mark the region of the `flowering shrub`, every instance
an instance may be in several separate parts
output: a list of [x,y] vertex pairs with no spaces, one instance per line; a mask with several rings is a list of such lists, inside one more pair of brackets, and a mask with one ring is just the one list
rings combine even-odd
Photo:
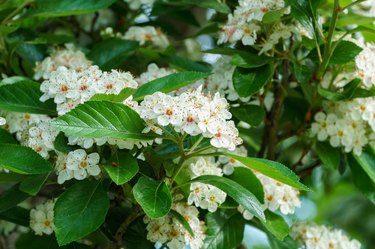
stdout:
[[[374,248],[375,163],[375,2],[371,0],[229,0],[225,1],[163,0],[10,0],[0,3],[0,248],[106,248],[110,249],[187,248],[196,249],[265,248],[347,249]],[[370,225],[357,224],[357,217],[368,217]],[[261,234],[250,239],[248,229],[254,229]],[[250,244],[263,236],[264,245]],[[338,210],[339,218],[328,212]],[[346,222],[345,214],[350,214],[351,220]]]

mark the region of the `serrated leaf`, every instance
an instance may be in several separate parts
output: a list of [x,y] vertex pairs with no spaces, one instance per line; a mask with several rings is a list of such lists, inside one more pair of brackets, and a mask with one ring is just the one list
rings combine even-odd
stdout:
[[147,216],[153,219],[156,219],[165,216],[170,211],[172,204],[172,197],[168,187],[163,181],[157,181],[151,178],[144,176],[142,176],[138,181],[133,188],[134,197],[143,209]]
[[166,93],[173,91],[190,84],[195,82],[210,75],[210,73],[202,72],[185,71],[185,72],[176,73],[168,75],[164,77],[156,79],[141,86],[137,90],[133,96],[135,100],[141,100],[144,96],[152,94],[158,91]]
[[265,218],[261,204],[255,196],[255,195],[235,181],[223,177],[212,175],[204,175],[193,179],[189,182],[198,182],[212,185],[220,189],[226,193],[241,205],[248,211],[252,214],[262,220],[266,219]]
[[51,172],[53,168],[51,164],[30,148],[14,144],[0,144],[0,166],[14,172],[22,174],[38,174]]
[[209,213],[206,215],[207,231],[207,237],[205,241],[204,249],[223,249],[236,248],[242,242],[243,238],[245,222],[240,213],[235,210],[219,210],[214,213]]
[[42,95],[42,92],[39,90],[40,84],[36,82],[30,80],[26,80],[7,85],[0,86],[0,108],[8,111],[19,112],[32,113],[41,114],[56,115],[56,105],[51,100],[44,102],[39,101],[39,99]]
[[75,184],[62,193],[56,202],[54,210],[54,216],[55,232],[58,243],[61,246],[82,238],[98,229],[105,219],[105,217],[109,208],[109,200],[106,192],[103,190],[102,185],[99,181],[90,181],[86,180]]
[[152,139],[152,135],[149,135],[142,133],[144,126],[143,121],[136,112],[129,107],[123,104],[105,101],[89,101],[81,105],[66,114],[55,119],[51,123],[56,129],[72,135],[83,137],[98,138],[107,137],[121,139],[140,139],[138,140]]
[[263,120],[265,115],[265,112],[263,108],[259,106],[253,105],[242,105],[238,107],[234,107],[230,108],[230,111],[236,118],[249,124],[252,126],[259,126]]
[[102,41],[96,44],[87,57],[94,62],[94,64],[99,66],[103,70],[109,70],[115,68],[124,63],[125,59],[135,51],[139,47],[139,43],[135,41],[131,41],[115,38],[111,38]]
[[262,174],[267,176],[298,189],[303,190],[309,191],[309,188],[300,182],[298,176],[291,170],[289,168],[278,162],[265,159],[245,157],[240,156],[224,152],[221,153],[240,162],[246,166]]
[[272,71],[270,66],[266,65],[255,69],[240,70],[239,68],[236,68],[233,74],[233,84],[234,88],[240,97],[247,97],[252,95],[256,93],[271,79],[272,75]]
[[341,41],[337,44],[333,43],[334,49],[330,58],[329,63],[330,64],[343,64],[354,61],[355,58],[363,49],[352,42],[343,40],[344,41]]
[[263,224],[269,232],[273,234],[278,240],[283,240],[289,233],[289,227],[287,223],[285,222],[284,218],[268,210],[266,212],[265,210],[266,220]]
[[[233,55],[231,60],[231,64],[241,68],[257,68],[265,65],[271,62],[273,59],[272,57],[268,57],[263,55],[258,55],[245,52],[241,51],[237,51],[237,52],[237,53]],[[223,52],[229,53],[230,51],[222,51]],[[236,51],[231,51],[232,52],[236,52]]]
[[114,154],[114,156],[109,159],[104,166],[104,168],[110,177],[117,185],[121,185],[127,182],[131,179],[138,173],[139,169],[139,167],[136,159],[130,154],[127,152],[119,151]]

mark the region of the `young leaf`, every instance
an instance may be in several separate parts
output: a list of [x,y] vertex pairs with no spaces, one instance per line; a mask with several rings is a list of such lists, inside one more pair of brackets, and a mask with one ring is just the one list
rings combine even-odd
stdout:
[[309,188],[304,185],[305,184],[300,183],[298,176],[295,175],[293,171],[292,171],[287,167],[280,163],[273,161],[265,159],[245,157],[240,156],[224,152],[221,153],[225,155],[238,161],[242,163],[246,166],[267,176],[286,184],[301,190],[309,191]]
[[129,41],[116,38],[111,38],[102,41],[96,44],[87,57],[94,62],[94,64],[99,66],[103,70],[109,70],[115,68],[123,63],[127,57],[133,53],[139,46],[138,42],[134,41]]
[[133,193],[136,200],[141,206],[148,217],[155,219],[165,216],[170,211],[172,204],[172,197],[168,187],[163,181],[157,181],[145,176],[142,176],[135,185],[133,189]]
[[248,211],[261,220],[264,220],[265,218],[261,204],[255,196],[255,195],[245,188],[238,183],[231,180],[227,178],[222,177],[213,175],[205,175],[197,177],[191,180],[191,182],[199,182],[212,185],[220,189],[225,192],[236,201],[241,205]]
[[250,96],[256,93],[271,79],[272,75],[272,71],[270,65],[266,65],[259,68],[253,69],[241,70],[238,68],[236,68],[233,74],[233,84],[234,88],[240,97],[245,97]]
[[0,144],[0,166],[14,172],[22,174],[38,174],[51,172],[53,168],[51,164],[30,148],[14,144]]
[[340,42],[332,45],[335,47],[329,61],[330,64],[344,64],[353,61],[358,54],[362,51],[362,48],[358,46],[352,42],[344,40]]
[[272,212],[267,210],[266,212],[265,210],[266,220],[263,224],[267,229],[267,230],[271,233],[279,240],[283,240],[289,233],[289,227],[287,223],[285,222],[284,218]]
[[323,163],[325,167],[329,168],[334,170],[337,169],[340,163],[340,152],[337,148],[333,148],[329,143],[325,142],[317,142],[315,146],[315,150],[320,159]]
[[242,242],[243,238],[245,222],[240,213],[235,210],[219,210],[214,213],[209,213],[206,215],[207,231],[207,237],[205,243],[205,249],[221,249],[236,248]]
[[84,137],[98,138],[103,137],[107,137],[121,139],[138,139],[142,140],[146,139],[150,139],[150,135],[143,134],[142,131],[144,128],[143,121],[135,111],[123,104],[104,101],[89,101],[77,107],[68,113],[53,120],[52,124],[55,128],[68,134]]
[[144,98],[144,96],[152,94],[158,91],[166,93],[170,92],[195,82],[196,81],[206,77],[210,75],[210,73],[202,72],[184,71],[186,72],[175,73],[152,81],[145,84],[138,88],[133,96],[135,100],[140,100]]
[[264,109],[259,106],[255,105],[242,105],[238,107],[234,107],[230,108],[230,111],[236,118],[249,124],[252,126],[259,126],[262,121],[263,121],[265,114],[265,113]]
[[51,100],[44,102],[39,101],[39,99],[42,95],[42,92],[39,90],[40,84],[36,82],[29,80],[25,80],[13,84],[0,86],[0,108],[9,111],[31,113],[41,114],[56,115],[56,105]]
[[127,182],[131,179],[138,173],[139,167],[137,161],[132,155],[127,152],[118,151],[113,157],[108,160],[104,166],[104,168],[110,177],[117,185],[121,185]]
[[57,199],[54,210],[55,211],[54,220],[56,237],[59,245],[61,246],[82,238],[99,228],[104,221],[109,207],[109,200],[106,192],[103,190],[102,185],[99,181],[90,181],[86,180],[75,184],[69,188]]
[[24,192],[19,190],[19,184],[17,184],[13,186],[0,194],[0,212],[2,212],[14,207],[21,202],[28,198],[29,196],[28,194]]
[[73,0],[75,1],[67,0],[61,0],[57,1],[53,0],[35,0],[35,3],[32,5],[36,7],[29,11],[31,12],[27,14],[42,17],[54,17],[63,16],[76,15],[93,12],[107,7],[116,1],[114,0]]

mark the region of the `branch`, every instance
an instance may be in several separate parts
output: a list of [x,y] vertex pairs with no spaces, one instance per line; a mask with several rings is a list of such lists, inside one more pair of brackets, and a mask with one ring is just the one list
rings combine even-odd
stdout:
[[113,241],[114,248],[122,249],[126,249],[125,248],[123,245],[122,239],[127,230],[128,226],[143,213],[141,212],[140,208],[141,207],[137,205],[133,207],[132,211],[122,224],[119,227],[114,237],[114,243]]

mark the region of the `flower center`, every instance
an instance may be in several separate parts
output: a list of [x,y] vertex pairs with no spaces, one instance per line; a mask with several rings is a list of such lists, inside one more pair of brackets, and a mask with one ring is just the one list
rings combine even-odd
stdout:
[[80,167],[83,168],[87,167],[88,163],[87,165],[87,162],[84,160],[80,162]]

